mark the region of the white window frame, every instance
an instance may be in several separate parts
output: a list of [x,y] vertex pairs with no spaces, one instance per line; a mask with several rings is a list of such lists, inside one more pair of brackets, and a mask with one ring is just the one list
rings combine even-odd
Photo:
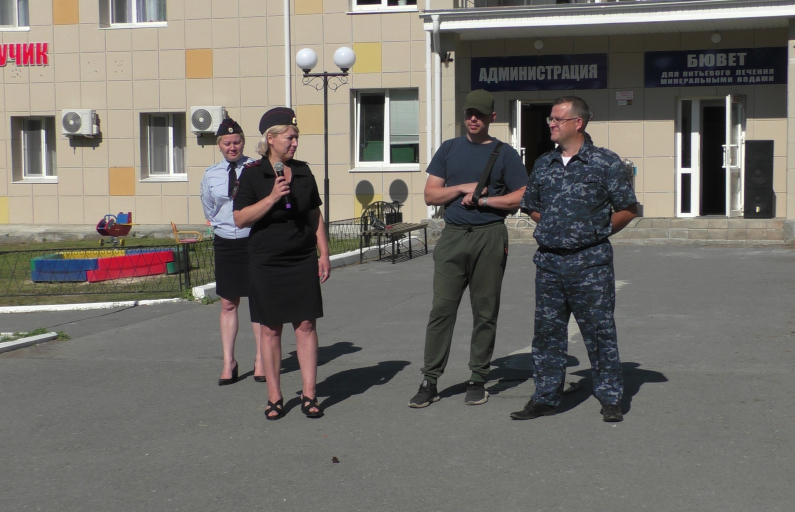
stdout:
[[156,21],[137,21],[138,7],[137,0],[125,0],[130,5],[130,17],[132,21],[121,23],[114,22],[113,10],[114,0],[99,0],[100,28],[122,29],[131,28],[167,27],[168,11],[167,2],[166,5],[165,19]]
[[[187,139],[186,128],[187,116],[183,113],[148,112],[141,116],[142,173],[140,182],[188,181],[186,165],[187,140],[183,140],[182,155],[182,168],[178,170],[176,162],[174,120],[176,116],[182,116],[182,134]],[[151,169],[151,139],[150,132],[151,120],[158,117],[166,118],[168,130],[168,173],[153,173]]]
[[[30,0],[0,0],[0,4],[12,4],[13,12],[13,17],[14,23],[12,24],[0,25],[0,31],[30,31]],[[20,14],[24,13],[27,17],[26,24],[20,22]],[[20,10],[20,4],[24,4],[24,9]]]
[[[406,5],[389,5],[389,0],[380,0],[380,4],[373,4],[359,5],[357,0],[350,0],[350,8],[352,13],[371,12],[382,12],[386,11],[391,12],[409,12],[418,11],[418,7],[417,4],[419,0],[407,0]],[[414,4],[408,5],[409,1],[414,1]]]
[[[12,139],[12,178],[15,183],[31,182],[44,183],[57,183],[56,161],[55,116],[24,116],[24,117],[11,117]],[[32,164],[30,160],[28,148],[30,143],[29,137],[33,130],[27,129],[27,123],[38,120],[41,124],[39,131],[40,146],[32,149],[39,153],[39,159],[42,167],[37,169],[31,169]]]
[[[408,172],[420,170],[420,163],[402,163],[394,164],[388,162],[391,136],[390,131],[390,92],[397,90],[416,90],[418,106],[419,106],[419,92],[417,88],[390,88],[388,89],[363,89],[354,91],[354,124],[353,129],[355,134],[353,151],[354,159],[354,167],[350,172]],[[359,154],[361,132],[360,128],[361,116],[361,99],[363,95],[383,94],[385,99],[384,104],[384,153],[382,161],[360,161],[360,152]],[[418,134],[418,145],[421,138]],[[418,117],[418,127],[420,121]]]

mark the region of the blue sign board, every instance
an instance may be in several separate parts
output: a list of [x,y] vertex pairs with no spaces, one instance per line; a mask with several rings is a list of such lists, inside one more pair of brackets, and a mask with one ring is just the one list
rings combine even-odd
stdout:
[[506,57],[484,57],[471,59],[471,90],[482,89],[493,92],[506,91],[567,90],[584,89],[607,89],[607,54],[583,54],[581,55],[553,55]]
[[787,47],[770,47],[768,48],[757,48],[698,50],[667,52],[645,52],[645,88],[668,87],[680,87],[730,85],[787,84]]

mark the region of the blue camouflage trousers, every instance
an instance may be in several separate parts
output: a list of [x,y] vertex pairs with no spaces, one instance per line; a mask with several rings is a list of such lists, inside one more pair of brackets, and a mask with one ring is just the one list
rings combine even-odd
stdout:
[[560,402],[565,380],[568,344],[568,322],[572,312],[582,334],[591,365],[594,395],[603,404],[620,404],[623,392],[623,378],[620,365],[614,316],[615,302],[615,278],[612,260],[612,247],[608,241],[573,253],[539,249],[534,258],[537,267],[535,285],[536,301],[534,335],[532,346],[532,353],[535,370],[534,375],[536,389],[532,399],[538,403],[555,406]]

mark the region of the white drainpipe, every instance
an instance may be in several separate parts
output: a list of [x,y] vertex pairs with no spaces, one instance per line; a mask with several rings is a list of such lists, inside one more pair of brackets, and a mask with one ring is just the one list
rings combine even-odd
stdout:
[[432,15],[433,25],[434,63],[434,100],[435,116],[434,139],[434,152],[440,147],[442,134],[442,103],[441,80],[441,61],[440,26],[439,15]]
[[290,29],[290,0],[284,0],[284,27],[285,67],[285,106],[292,109],[291,96],[291,52]]
[[432,95],[433,91],[432,84],[432,61],[431,38],[432,36],[430,31],[426,31],[426,61],[425,65],[426,79],[426,162],[430,163],[434,150],[433,145],[433,110]]

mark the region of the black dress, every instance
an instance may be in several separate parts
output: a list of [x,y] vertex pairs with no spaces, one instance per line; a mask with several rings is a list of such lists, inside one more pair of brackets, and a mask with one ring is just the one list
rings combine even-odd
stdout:
[[[287,209],[284,198],[252,226],[248,244],[249,264],[249,300],[251,321],[271,326],[316,319],[323,316],[322,301],[318,271],[317,241],[315,228],[310,225],[308,214],[322,204],[314,176],[306,163],[298,160],[290,160],[286,164],[292,171],[291,192],[288,197],[292,208]],[[239,189],[234,202],[234,211],[241,210],[270,195],[276,178],[275,173],[269,161],[265,158],[247,165],[241,176]]]

